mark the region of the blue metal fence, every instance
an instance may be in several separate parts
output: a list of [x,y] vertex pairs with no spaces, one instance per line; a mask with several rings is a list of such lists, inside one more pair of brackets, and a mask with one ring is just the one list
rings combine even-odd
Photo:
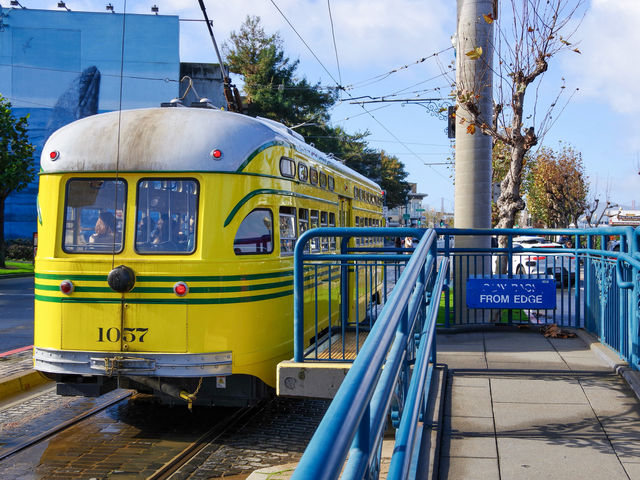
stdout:
[[[388,478],[409,478],[412,462],[416,462],[416,427],[430,400],[428,394],[435,357],[435,326],[446,329],[482,324],[556,323],[561,326],[585,328],[614,350],[635,369],[639,368],[640,272],[640,228],[621,227],[584,230],[513,229],[509,230],[411,229],[314,229],[301,236],[295,248],[294,284],[295,320],[295,361],[345,361],[347,331],[355,334],[357,357],[296,470],[293,478],[337,478],[342,470],[342,478],[377,478],[381,444],[387,417],[392,417],[396,429],[396,441]],[[557,283],[556,308],[540,311],[521,309],[473,309],[466,306],[466,286],[462,279],[469,275],[488,277],[551,278]],[[356,236],[377,239],[411,236],[421,239],[412,255],[405,249],[381,245],[380,241],[349,241]],[[341,237],[340,252],[312,254],[304,247],[314,237]],[[506,237],[506,246],[465,247],[464,238],[472,235],[476,238],[502,236]],[[552,241],[566,236],[573,244],[569,247],[552,244],[529,244],[519,236],[543,236]],[[310,324],[315,324],[315,347],[304,349]],[[318,287],[319,268],[335,269],[335,282],[330,273]],[[620,238],[619,251],[607,250],[608,238]],[[319,300],[334,302],[336,310],[317,308]],[[328,343],[330,354],[320,358],[318,344]],[[328,325],[321,324],[319,318],[329,313]],[[335,331],[341,342],[331,347]]]
[[[344,381],[302,458],[293,478],[302,479],[329,479],[338,478],[348,454],[349,459],[344,469],[343,478],[377,477],[382,439],[388,416],[395,404],[399,427],[396,443],[397,447],[391,466],[395,474],[388,478],[403,478],[410,464],[416,443],[416,426],[420,415],[427,407],[425,396],[435,359],[435,347],[433,343],[439,297],[447,277],[448,259],[438,262],[436,236],[434,231],[363,229],[318,229],[304,233],[296,244],[294,273],[295,331],[295,361],[303,361],[305,287],[303,262],[343,262],[342,268],[348,272],[355,262],[405,263],[409,259],[393,290],[381,310]],[[376,248],[349,248],[348,239],[356,235],[382,238],[390,234],[394,237],[419,235],[421,240],[411,258],[394,249],[385,254],[376,252]],[[332,235],[343,238],[341,254],[316,255],[305,253],[303,246],[313,238]]]

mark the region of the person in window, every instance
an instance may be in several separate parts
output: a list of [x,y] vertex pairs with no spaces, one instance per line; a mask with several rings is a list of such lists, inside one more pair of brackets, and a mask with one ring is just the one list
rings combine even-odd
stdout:
[[155,227],[151,233],[152,243],[157,244],[163,243],[168,241],[169,237],[169,220],[167,215],[163,214],[158,220]]
[[152,244],[156,245],[161,244],[167,244],[170,242],[173,247],[177,239],[177,222],[171,220],[167,214],[163,214],[157,221],[156,226],[151,235],[152,239]]
[[99,215],[94,228],[95,232],[89,237],[89,243],[94,244],[114,244],[115,226],[115,217],[111,212],[103,211]]
[[154,230],[154,223],[152,219],[145,215],[141,217],[138,223],[137,230],[137,234],[136,238],[138,243],[145,243],[149,241]]

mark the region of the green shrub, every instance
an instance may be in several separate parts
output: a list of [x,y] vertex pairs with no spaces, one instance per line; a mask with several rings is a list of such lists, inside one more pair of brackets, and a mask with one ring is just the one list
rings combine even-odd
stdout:
[[5,253],[5,257],[8,259],[23,261],[33,261],[33,242],[29,239],[16,239],[8,242],[8,244]]

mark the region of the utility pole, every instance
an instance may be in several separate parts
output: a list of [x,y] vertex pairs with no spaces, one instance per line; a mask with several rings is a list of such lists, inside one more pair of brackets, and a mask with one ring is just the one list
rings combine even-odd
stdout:
[[[479,126],[470,125],[470,115],[459,103],[456,111],[455,148],[455,200],[454,219],[456,228],[491,228],[492,138],[481,132]],[[491,121],[493,113],[492,74],[493,40],[493,24],[491,20],[497,18],[497,0],[457,0],[456,69],[456,90],[477,96],[482,117],[488,125]],[[471,275],[491,273],[490,256],[486,255],[484,263],[461,262],[456,272],[459,284],[463,287],[455,301],[457,315],[467,315],[466,306],[466,279]],[[487,236],[457,236],[456,247],[490,247],[490,237]]]

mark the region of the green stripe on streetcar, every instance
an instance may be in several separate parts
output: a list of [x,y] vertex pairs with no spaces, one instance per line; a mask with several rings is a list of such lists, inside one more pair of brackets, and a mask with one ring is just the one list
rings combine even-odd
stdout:
[[[293,270],[255,274],[236,275],[206,276],[201,276],[189,275],[185,276],[147,275],[141,275],[136,277],[136,281],[141,282],[172,282],[183,281],[187,282],[224,281],[240,281],[287,277],[293,276]],[[107,281],[107,275],[59,274],[53,274],[35,273],[35,279],[60,280]]]
[[208,304],[225,304],[246,303],[285,297],[293,294],[293,290],[286,290],[286,291],[269,294],[249,296],[245,297],[221,298],[176,298],[162,299],[158,298],[144,299],[128,298],[124,299],[118,298],[85,298],[63,297],[52,297],[40,295],[35,295],[36,300],[45,302],[62,303],[119,303],[124,302],[130,304],[185,304],[189,305]]

